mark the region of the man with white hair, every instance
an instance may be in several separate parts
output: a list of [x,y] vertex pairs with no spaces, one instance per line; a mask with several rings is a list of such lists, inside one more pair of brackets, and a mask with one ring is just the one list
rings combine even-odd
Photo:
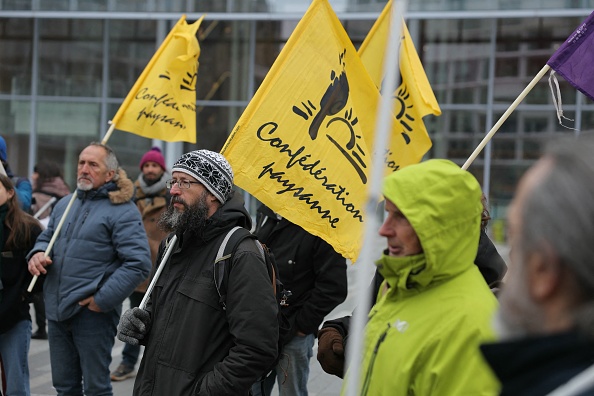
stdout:
[[[229,231],[235,227],[251,228],[251,219],[245,208],[240,194],[233,194],[233,173],[230,165],[221,154],[206,150],[196,150],[183,155],[172,167],[172,179],[166,182],[172,197],[168,209],[161,217],[161,226],[176,234],[177,240],[170,257],[156,283],[146,309],[134,308],[123,314],[118,327],[118,338],[126,343],[146,345],[134,386],[134,395],[248,395],[250,387],[272,365],[277,355],[278,333],[277,305],[266,263],[255,241],[250,238],[241,241],[232,256],[227,285],[226,306],[221,304],[214,280],[213,271],[218,249]],[[163,256],[168,239],[161,243],[159,257]]]
[[[72,196],[67,196],[58,201],[51,213],[48,226],[37,239],[34,247],[27,256],[29,272],[36,276],[46,274],[43,289],[47,321],[53,386],[59,395],[112,395],[112,388],[109,370],[111,355],[123,302],[140,282],[148,276],[151,266],[147,237],[143,227],[140,214],[132,201],[134,190],[132,182],[120,168],[115,154],[109,146],[99,143],[92,143],[79,154],[77,173],[77,188],[74,201],[70,204]],[[64,220],[49,256],[44,255],[57,231],[60,220]]]
[[594,266],[592,262],[594,255],[594,141],[592,136],[584,136],[569,142],[550,146],[543,156],[522,178],[508,213],[511,263],[507,281],[500,297],[500,307],[494,321],[502,342],[482,345],[483,353],[502,383],[502,395],[548,395],[557,388],[555,395],[594,395]]

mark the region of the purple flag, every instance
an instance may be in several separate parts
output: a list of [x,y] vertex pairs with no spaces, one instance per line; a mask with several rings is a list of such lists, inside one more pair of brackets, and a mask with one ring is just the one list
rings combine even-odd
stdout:
[[594,73],[591,66],[594,65],[594,11],[569,37],[546,63],[572,85],[592,100],[594,100]]

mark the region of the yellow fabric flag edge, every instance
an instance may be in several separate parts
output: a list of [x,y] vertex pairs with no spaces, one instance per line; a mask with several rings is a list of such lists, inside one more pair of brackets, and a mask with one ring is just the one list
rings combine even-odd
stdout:
[[[431,114],[437,116],[441,115],[441,110],[427,77],[411,37],[404,19],[402,17],[402,34],[403,38],[400,54],[400,70],[402,70],[402,63],[408,64],[416,86],[423,87],[418,90],[423,98],[424,105],[431,109]],[[382,24],[385,22],[386,18],[390,18],[393,0],[390,0],[386,5],[366,36],[358,51],[359,54],[364,53]],[[408,48],[409,45],[413,48]]]
[[[115,115],[111,122],[117,129],[117,123],[126,111],[141,85],[146,79],[146,78],[151,71],[154,65],[159,58],[166,47],[176,34],[178,34],[177,30],[186,20],[186,15],[183,14],[167,35],[134,84]],[[190,25],[191,29],[190,31],[195,35],[204,18],[203,14],[200,19]]]

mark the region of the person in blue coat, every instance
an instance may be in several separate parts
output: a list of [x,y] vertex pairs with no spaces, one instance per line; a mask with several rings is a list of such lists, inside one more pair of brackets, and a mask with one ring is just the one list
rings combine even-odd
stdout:
[[14,185],[17,198],[21,207],[25,212],[29,213],[32,202],[32,185],[28,178],[25,177],[15,176],[10,166],[7,161],[7,147],[5,139],[0,135],[0,161],[8,178],[10,179]]
[[[136,286],[148,277],[151,267],[151,260],[148,242],[140,214],[132,200],[134,191],[132,182],[119,167],[115,153],[108,146],[98,143],[92,143],[79,154],[76,197],[69,212],[65,213],[72,196],[68,195],[60,200],[52,211],[47,229],[38,237],[35,245],[28,255],[29,272],[36,276],[46,274],[44,289],[53,385],[59,395],[112,395],[112,390],[109,367],[123,301],[130,295]],[[48,257],[44,253],[56,231],[56,226],[64,215],[65,220]]]

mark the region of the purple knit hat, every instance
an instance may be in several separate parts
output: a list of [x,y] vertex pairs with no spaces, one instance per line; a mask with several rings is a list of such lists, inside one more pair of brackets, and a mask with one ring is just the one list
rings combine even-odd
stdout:
[[159,147],[153,147],[152,149],[145,153],[141,159],[140,164],[141,171],[145,163],[151,161],[157,163],[164,171],[166,170],[165,161],[164,157],[163,156]]

